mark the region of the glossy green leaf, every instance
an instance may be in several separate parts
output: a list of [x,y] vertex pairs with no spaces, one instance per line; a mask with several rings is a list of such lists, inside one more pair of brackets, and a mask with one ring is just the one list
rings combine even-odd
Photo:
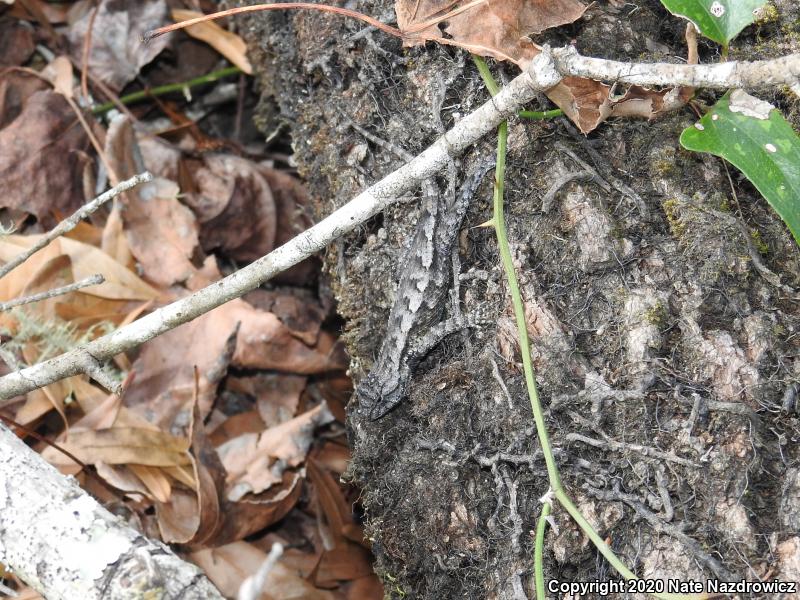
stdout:
[[755,21],[758,10],[766,4],[766,0],[661,0],[663,4],[672,14],[686,18],[695,24],[702,35],[725,46],[743,29]]
[[726,94],[699,122],[683,131],[680,140],[682,145],[689,150],[710,153],[724,158],[743,172],[787,224],[796,241],[800,244],[800,138],[781,114],[768,103],[755,98],[740,90],[736,90]]

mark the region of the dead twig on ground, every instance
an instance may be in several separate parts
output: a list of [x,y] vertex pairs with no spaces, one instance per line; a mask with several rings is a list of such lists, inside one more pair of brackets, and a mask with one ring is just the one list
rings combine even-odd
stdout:
[[150,173],[144,172],[120,183],[97,197],[83,206],[74,213],[36,241],[30,248],[23,252],[0,268],[0,279],[23,263],[34,254],[46,246],[55,239],[67,233],[76,227],[80,221],[91,215],[104,204],[124,192],[142,183],[152,181],[153,177]]

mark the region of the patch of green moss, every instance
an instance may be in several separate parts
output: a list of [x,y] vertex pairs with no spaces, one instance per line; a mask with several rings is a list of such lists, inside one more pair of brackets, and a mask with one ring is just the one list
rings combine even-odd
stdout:
[[673,197],[662,202],[662,208],[666,216],[671,232],[675,238],[682,238],[686,232],[686,226],[681,220],[680,216],[681,202]]
[[778,10],[772,2],[768,2],[766,5],[756,12],[756,20],[753,22],[757,25],[761,25],[776,22],[780,19],[780,14]]
[[769,248],[763,239],[759,230],[750,230],[750,236],[757,250],[760,254],[765,255],[768,253]]
[[668,311],[662,302],[658,302],[644,313],[644,321],[657,327],[662,328],[666,324],[668,316]]

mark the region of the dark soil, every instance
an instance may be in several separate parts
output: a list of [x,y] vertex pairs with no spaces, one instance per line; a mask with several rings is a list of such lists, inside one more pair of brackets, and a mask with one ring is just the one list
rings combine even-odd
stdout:
[[[697,118],[689,108],[654,122],[610,121],[585,138],[567,122],[512,122],[506,204],[509,234],[525,298],[537,372],[563,482],[578,506],[634,572],[647,579],[800,579],[800,422],[797,394],[800,377],[800,252],[779,217],[738,173],[714,157],[690,154],[679,147],[678,135]],[[366,526],[389,597],[402,598],[532,598],[533,528],[548,486],[524,386],[510,303],[491,228],[474,228],[491,217],[489,177],[473,201],[460,242],[460,311],[483,307],[493,311],[493,324],[449,339],[430,354],[417,373],[407,401],[380,421],[362,422],[351,416],[355,457],[348,475],[362,487]],[[262,13],[240,22],[240,32],[249,40],[263,91],[260,126],[265,134],[289,127],[298,166],[323,217],[401,163],[394,155],[349,129],[342,113],[383,138],[415,154],[488,97],[472,61],[462,51],[434,46],[403,50],[399,41],[330,14]],[[325,261],[343,319],[356,383],[368,372],[381,341],[404,250],[412,237],[419,205],[412,196],[329,248]],[[581,53],[619,59],[679,61],[685,54],[682,21],[669,15],[656,0],[632,0],[626,3],[597,2],[578,23],[536,39],[560,45],[574,40]],[[546,537],[546,576],[568,582],[618,578],[562,509]],[[800,10],[789,0],[774,0],[776,10],[734,43],[733,58],[772,57],[800,50]],[[563,175],[586,167],[596,170],[605,183],[571,182],[557,191],[549,211],[542,211],[542,198]],[[388,0],[352,0],[345,5],[390,22],[394,8]],[[762,94],[798,124],[797,104],[779,89]],[[496,140],[489,137],[457,164],[459,181],[477,156],[492,152]],[[496,78],[514,77],[513,67],[493,63]],[[700,47],[705,62],[719,59],[712,44]],[[698,99],[712,103],[715,97],[703,91]]]

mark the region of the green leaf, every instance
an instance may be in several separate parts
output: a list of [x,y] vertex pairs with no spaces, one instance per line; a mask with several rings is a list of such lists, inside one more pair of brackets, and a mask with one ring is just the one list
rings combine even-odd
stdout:
[[796,241],[800,246],[800,138],[781,114],[768,103],[755,98],[740,90],[736,90],[726,94],[699,122],[683,131],[679,141],[686,149],[699,152],[707,152],[723,158],[737,167],[755,186],[788,226]]
[[733,38],[747,26],[754,22],[757,17],[757,12],[766,4],[766,0],[661,0],[663,5],[674,15],[683,17],[693,22],[701,33],[708,38],[726,47]]

